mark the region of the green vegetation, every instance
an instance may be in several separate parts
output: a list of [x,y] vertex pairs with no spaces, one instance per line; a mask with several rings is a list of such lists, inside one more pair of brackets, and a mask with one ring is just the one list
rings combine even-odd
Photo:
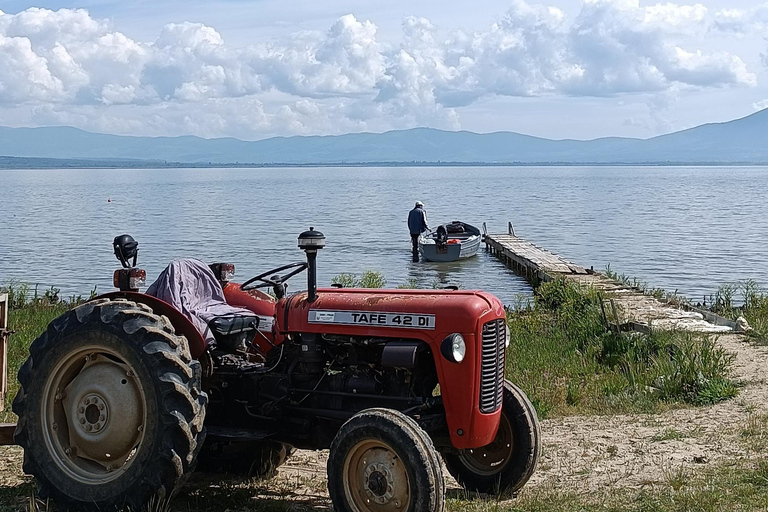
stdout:
[[744,317],[753,329],[748,333],[752,338],[763,343],[768,342],[768,292],[760,288],[757,282],[750,280],[722,285],[715,293],[705,300],[705,305],[714,312],[722,316],[735,320],[739,317]]
[[681,431],[673,428],[666,429],[651,438],[652,441],[657,442],[675,440],[679,440],[697,437],[703,435],[703,430],[697,426],[696,428],[685,431]]
[[333,285],[338,285],[344,288],[383,288],[386,284],[387,281],[382,273],[374,271],[366,271],[358,277],[356,274],[348,273],[343,273],[336,276],[331,281]]
[[[34,339],[45,330],[49,322],[63,313],[75,304],[81,303],[85,298],[79,296],[61,300],[59,296],[59,289],[51,288],[40,294],[37,288],[33,289],[27,285],[12,283],[5,287],[0,288],[0,292],[8,294],[10,311],[9,318],[9,329],[14,332],[9,345],[9,381],[8,404],[18,390],[18,383],[15,378],[19,368],[28,357],[28,349]],[[5,411],[0,412],[0,422],[13,422],[15,418],[8,405]]]
[[768,448],[768,414],[757,414],[750,416],[746,424],[739,433],[740,439],[745,448],[752,452],[765,452]]
[[656,331],[649,334],[612,332],[607,330],[600,305],[600,296],[595,290],[582,288],[563,279],[542,284],[538,289],[534,305],[510,314],[508,320],[511,332],[511,341],[507,361],[507,376],[528,392],[542,417],[591,413],[650,412],[673,403],[705,404],[718,402],[736,395],[736,385],[727,378],[733,358],[719,347],[713,337],[693,333]]

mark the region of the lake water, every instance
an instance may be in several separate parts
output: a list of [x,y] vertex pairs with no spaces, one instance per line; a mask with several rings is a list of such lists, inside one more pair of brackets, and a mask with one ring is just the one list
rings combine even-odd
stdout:
[[[525,282],[483,251],[475,258],[454,264],[411,263],[406,217],[416,200],[424,201],[431,226],[456,219],[480,226],[485,221],[491,232],[506,232],[508,220],[514,223],[517,234],[586,267],[611,268],[699,300],[725,282],[751,278],[768,288],[768,168],[702,167],[564,167],[186,169],[0,171],[0,283],[16,280],[61,288],[63,294],[88,293],[95,284],[100,292],[111,291],[112,272],[119,264],[112,254],[111,239],[122,232],[132,234],[140,243],[139,261],[151,281],[173,257],[189,256],[236,263],[238,280],[305,257],[296,247],[296,236],[311,225],[325,233],[328,242],[318,259],[320,285],[328,284],[333,276],[343,272],[381,271],[392,287],[414,278],[425,288],[437,283],[487,289],[509,304],[531,291]],[[290,289],[305,289],[306,277],[296,276]]]

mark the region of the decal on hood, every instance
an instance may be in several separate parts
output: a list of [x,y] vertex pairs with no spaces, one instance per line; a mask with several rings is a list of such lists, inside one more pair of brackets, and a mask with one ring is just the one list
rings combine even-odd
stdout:
[[357,325],[362,325],[397,328],[405,328],[435,330],[435,315],[429,314],[384,312],[378,311],[351,311],[329,310],[310,310],[308,314],[308,322],[316,324]]

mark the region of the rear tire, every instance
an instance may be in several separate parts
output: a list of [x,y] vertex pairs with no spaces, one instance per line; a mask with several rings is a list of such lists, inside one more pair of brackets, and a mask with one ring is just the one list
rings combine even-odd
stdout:
[[488,494],[516,493],[529,479],[535,470],[541,451],[541,437],[540,426],[535,409],[523,391],[509,381],[505,381],[501,418],[498,432],[493,442],[485,447],[472,450],[468,449],[451,453],[447,452],[442,455],[450,474],[467,490]]
[[200,363],[191,359],[186,339],[176,334],[168,319],[154,314],[149,306],[121,299],[101,299],[84,304],[58,317],[30,347],[30,356],[17,374],[21,387],[12,409],[20,417],[14,441],[24,448],[24,472],[36,476],[40,498],[53,500],[59,510],[143,510],[149,503],[162,504],[170,500],[193,470],[205,436],[203,424],[207,397],[200,389]]
[[395,410],[383,409],[369,409],[358,413],[343,425],[332,442],[327,467],[329,492],[335,512],[382,512],[386,511],[419,512],[443,512],[445,505],[445,490],[440,461],[430,438],[413,419]]

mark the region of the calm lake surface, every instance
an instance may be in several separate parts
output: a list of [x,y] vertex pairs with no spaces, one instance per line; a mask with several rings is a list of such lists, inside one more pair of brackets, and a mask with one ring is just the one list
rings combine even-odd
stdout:
[[[305,258],[296,246],[296,236],[311,225],[325,233],[328,245],[319,255],[319,283],[326,286],[339,272],[381,271],[392,287],[414,278],[425,288],[437,283],[489,290],[510,305],[521,294],[531,294],[526,282],[481,250],[477,257],[455,264],[411,263],[406,217],[416,200],[424,201],[431,226],[457,219],[479,226],[486,221],[490,232],[505,232],[511,220],[518,234],[579,264],[601,270],[609,263],[613,269],[699,300],[723,283],[751,278],[768,288],[768,168],[702,167],[566,167],[388,168],[189,169],[0,171],[0,282],[21,281],[60,288],[63,295],[88,293],[95,284],[100,292],[111,291],[112,271],[119,266],[110,246],[114,236],[128,232],[140,242],[139,261],[151,281],[173,257],[189,256],[236,263],[238,281],[280,265]],[[289,290],[305,289],[306,276],[295,277]]]

